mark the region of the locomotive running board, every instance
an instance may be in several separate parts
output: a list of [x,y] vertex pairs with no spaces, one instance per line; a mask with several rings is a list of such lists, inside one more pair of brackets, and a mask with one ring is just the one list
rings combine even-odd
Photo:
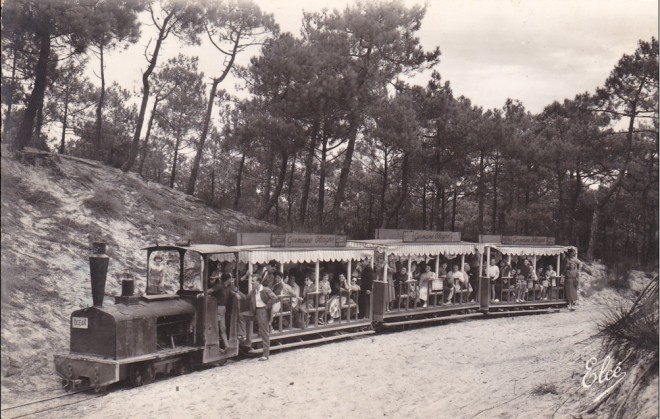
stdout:
[[[270,351],[280,350],[312,345],[321,343],[350,338],[358,336],[362,336],[376,333],[374,330],[367,330],[369,331],[364,331],[352,333],[348,333],[334,336],[320,338],[306,341],[289,343],[270,346]],[[261,354],[263,351],[262,347],[257,349],[252,349],[247,353],[252,354]]]
[[437,317],[422,319],[408,320],[392,322],[386,322],[379,325],[379,327],[395,327],[403,325],[418,324],[437,322],[457,320],[466,319],[464,318],[482,317],[485,315],[481,313],[469,313],[471,314],[454,315]]

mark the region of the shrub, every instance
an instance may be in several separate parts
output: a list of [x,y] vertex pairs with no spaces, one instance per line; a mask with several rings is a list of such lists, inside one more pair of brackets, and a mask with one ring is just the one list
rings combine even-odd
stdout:
[[85,206],[98,215],[109,218],[116,218],[120,212],[120,206],[116,199],[111,194],[106,191],[97,191],[94,195],[83,202]]
[[625,261],[621,262],[617,262],[607,267],[606,275],[607,285],[616,290],[622,291],[630,289],[630,284],[629,280],[630,276],[630,272],[632,268],[630,262]]
[[596,336],[602,338],[603,345],[602,352],[606,354],[611,354],[614,359],[621,360],[623,369],[629,372],[630,377],[624,386],[620,386],[613,392],[616,409],[612,417],[622,418],[626,416],[627,405],[629,400],[635,400],[634,393],[639,392],[643,385],[652,376],[658,374],[659,347],[659,333],[658,275],[649,284],[631,306],[626,309],[620,308],[612,310],[599,325],[599,332]]

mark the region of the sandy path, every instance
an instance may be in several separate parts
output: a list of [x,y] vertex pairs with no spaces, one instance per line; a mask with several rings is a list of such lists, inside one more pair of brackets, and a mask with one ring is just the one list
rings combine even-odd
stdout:
[[[527,418],[550,417],[561,406],[555,417],[568,417],[594,398],[599,389],[584,390],[581,385],[586,360],[599,354],[596,343],[582,342],[595,331],[594,319],[599,317],[601,310],[593,306],[581,306],[578,311],[545,315],[470,321],[373,336],[362,339],[274,354],[266,364],[251,360],[229,363],[223,367],[199,371],[187,376],[162,380],[143,388],[119,390],[101,398],[52,413],[49,417],[94,417],[115,418],[138,417],[209,417],[254,418],[261,417],[296,418],[323,417],[338,418],[427,417],[510,417]],[[531,395],[530,391],[542,383],[555,384],[559,394]]]

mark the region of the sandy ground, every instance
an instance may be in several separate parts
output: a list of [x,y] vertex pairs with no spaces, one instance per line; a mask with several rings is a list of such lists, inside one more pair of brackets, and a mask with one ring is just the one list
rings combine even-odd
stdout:
[[[53,418],[69,417],[110,418],[145,417],[149,418],[202,417],[245,418],[305,418],[326,417],[333,418],[432,417],[449,418],[503,418],[576,417],[605,387],[582,388],[586,360],[598,354],[598,342],[585,340],[596,331],[594,320],[601,316],[602,306],[583,303],[575,312],[564,311],[554,314],[467,321],[372,336],[351,341],[276,353],[265,363],[250,359],[228,363],[224,366],[195,372],[189,375],[161,380],[142,388],[117,390],[105,396],[42,415]],[[543,384],[555,385],[557,394],[534,395],[531,391]],[[657,395],[654,409],[648,402],[638,417],[657,417]]]

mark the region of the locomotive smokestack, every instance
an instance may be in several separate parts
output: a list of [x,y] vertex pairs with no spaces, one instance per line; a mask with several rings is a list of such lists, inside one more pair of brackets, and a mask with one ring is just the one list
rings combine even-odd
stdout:
[[106,249],[106,243],[98,242],[92,245],[92,254],[89,258],[90,266],[91,283],[93,303],[94,306],[102,306],[104,297],[107,273],[109,258],[105,253]]

